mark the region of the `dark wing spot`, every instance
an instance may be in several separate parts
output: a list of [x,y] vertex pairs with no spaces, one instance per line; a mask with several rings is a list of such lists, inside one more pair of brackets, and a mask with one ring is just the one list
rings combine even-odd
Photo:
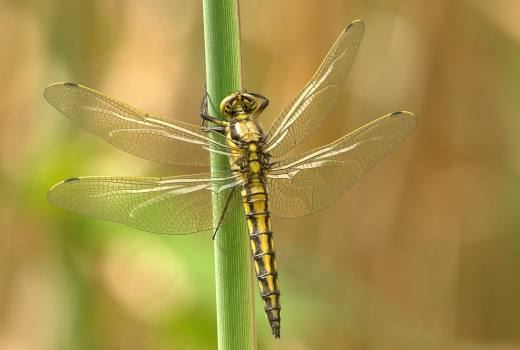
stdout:
[[65,183],[70,183],[79,182],[80,180],[80,178],[76,177],[71,177],[73,178],[69,178],[63,181]]
[[79,86],[79,85],[75,83],[71,82],[65,82],[63,85],[67,87],[74,88],[80,87]]

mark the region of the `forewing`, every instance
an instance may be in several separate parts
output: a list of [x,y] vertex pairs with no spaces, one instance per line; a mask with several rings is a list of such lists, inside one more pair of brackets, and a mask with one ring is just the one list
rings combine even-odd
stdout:
[[211,179],[209,174],[183,177],[154,178],[150,177],[86,177],[72,178],[59,183],[50,189],[48,193],[49,201],[60,207],[85,215],[125,224],[145,231],[168,234],[187,234],[209,230],[213,227],[212,210],[212,192],[219,193],[219,186],[225,186],[232,187],[235,181],[234,177],[218,179]]
[[358,20],[350,24],[341,34],[329,52],[316,73],[303,89],[274,122],[268,134],[266,149],[273,157],[279,157],[284,155],[308,136],[320,125],[334,104],[343,86],[352,65],[364,33],[364,23]]
[[268,176],[268,186],[270,194],[270,209],[273,215],[284,218],[292,218],[306,215],[326,207],[354,185],[357,180],[367,171],[389,154],[396,146],[400,144],[415,127],[416,119],[414,115],[408,112],[399,112],[384,116],[325,146],[312,150],[294,158],[276,164]]
[[167,164],[198,166],[209,166],[209,144],[213,143],[217,152],[226,152],[227,147],[209,139],[205,133],[201,131],[200,127],[190,124],[149,115],[121,102],[106,96],[96,91],[74,83],[57,83],[47,87],[44,92],[44,96],[48,102],[78,126],[100,137],[123,151],[154,161]]

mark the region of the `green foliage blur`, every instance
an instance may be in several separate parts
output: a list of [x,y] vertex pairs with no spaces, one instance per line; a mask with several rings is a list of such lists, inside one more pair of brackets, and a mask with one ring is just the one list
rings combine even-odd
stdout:
[[[414,112],[420,119],[415,134],[331,207],[319,213],[296,220],[274,220],[282,296],[282,340],[272,340],[255,284],[258,349],[350,349],[354,350],[407,349],[520,349],[520,66],[520,2],[513,0],[363,1],[362,0],[241,1],[242,46],[245,88],[269,96],[272,103],[262,117],[266,128],[311,76],[342,29],[355,18],[365,20],[368,29],[346,87],[328,121],[300,150],[323,144],[384,114],[404,109]],[[153,114],[197,124],[204,83],[202,10],[199,1],[3,0],[0,4],[0,184],[0,349],[18,350],[77,349],[216,349],[213,241],[206,235],[172,237],[143,233],[125,226],[87,218],[53,207],[46,201],[46,191],[56,182],[77,175],[177,175],[187,170],[163,167],[124,153],[74,127],[42,99],[43,87],[55,81],[71,81],[89,86]]]

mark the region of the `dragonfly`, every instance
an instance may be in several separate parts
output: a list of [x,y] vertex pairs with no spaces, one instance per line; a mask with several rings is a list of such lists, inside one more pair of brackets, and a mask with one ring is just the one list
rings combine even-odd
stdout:
[[196,125],[151,115],[89,88],[73,83],[58,83],[48,86],[43,93],[46,100],[75,124],[124,151],[149,160],[172,165],[210,167],[210,154],[225,155],[229,160],[229,171],[170,177],[72,177],[57,184],[48,191],[48,199],[55,205],[85,215],[125,224],[149,232],[168,234],[187,234],[214,230],[212,196],[228,195],[228,200],[233,192],[240,192],[241,201],[227,201],[223,216],[235,209],[242,210],[248,227],[252,256],[264,309],[274,337],[280,338],[281,307],[271,217],[296,218],[313,213],[328,206],[353,186],[360,177],[394,150],[415,128],[416,118],[411,112],[402,111],[385,115],[330,143],[295,156],[287,154],[317,129],[330,111],[341,91],[354,60],[364,33],[364,23],[357,19],[344,29],[311,79],[275,120],[268,132],[264,132],[257,119],[270,101],[262,95],[245,91],[233,92],[220,103],[220,110],[225,119],[217,119],[207,113],[207,96],[201,112],[202,124]]

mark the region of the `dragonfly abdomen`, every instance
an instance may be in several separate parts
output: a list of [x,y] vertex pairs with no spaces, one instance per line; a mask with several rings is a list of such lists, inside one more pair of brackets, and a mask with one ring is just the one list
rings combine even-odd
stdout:
[[242,191],[243,205],[245,210],[249,231],[252,255],[261,295],[264,305],[264,309],[267,316],[274,336],[279,338],[280,334],[280,312],[281,308],[280,301],[280,293],[278,283],[278,276],[275,258],[275,252],[273,236],[271,229],[270,216],[268,209],[268,201],[266,188],[261,179],[254,177],[245,183]]

